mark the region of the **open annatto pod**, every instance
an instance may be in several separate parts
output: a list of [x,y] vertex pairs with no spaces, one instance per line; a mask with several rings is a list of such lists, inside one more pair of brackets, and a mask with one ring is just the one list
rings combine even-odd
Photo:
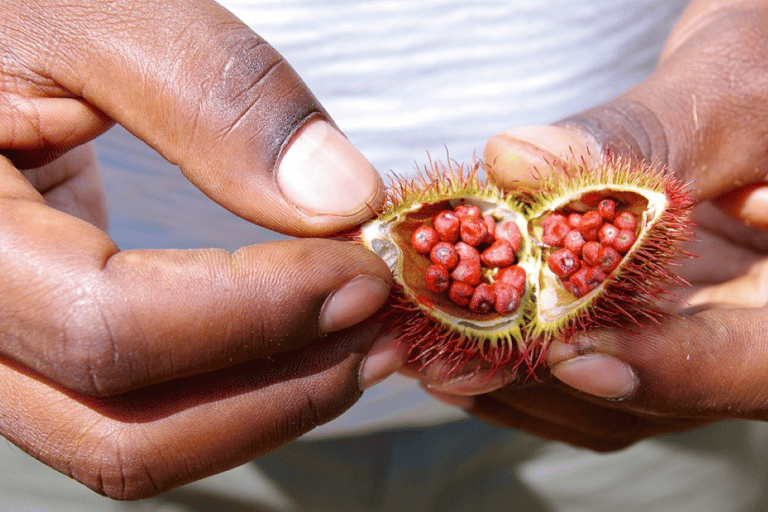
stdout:
[[548,342],[556,336],[567,336],[578,330],[601,325],[620,325],[658,316],[658,299],[665,294],[664,285],[681,281],[668,270],[670,263],[684,253],[681,246],[693,236],[688,219],[693,202],[687,194],[685,183],[659,168],[615,161],[594,166],[571,164],[564,172],[554,171],[542,178],[536,190],[505,191],[479,178],[479,162],[468,166],[430,162],[414,180],[395,177],[384,212],[361,228],[360,237],[363,244],[382,258],[393,272],[395,285],[388,305],[381,311],[382,322],[410,347],[412,359],[426,365],[439,360],[447,368],[446,376],[473,361],[490,373],[505,367],[534,369],[543,359]]

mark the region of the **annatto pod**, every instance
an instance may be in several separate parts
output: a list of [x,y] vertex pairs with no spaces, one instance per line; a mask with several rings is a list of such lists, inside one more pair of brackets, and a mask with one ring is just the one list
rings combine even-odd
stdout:
[[395,283],[389,303],[381,312],[383,323],[409,345],[411,358],[425,365],[440,360],[446,366],[446,377],[471,362],[491,373],[505,367],[534,369],[543,360],[548,343],[556,336],[567,337],[575,331],[601,325],[623,325],[644,318],[657,318],[657,304],[666,284],[682,282],[667,267],[684,252],[681,245],[693,236],[687,219],[693,202],[687,194],[685,182],[655,167],[614,161],[593,167],[575,163],[564,171],[554,171],[543,177],[536,190],[505,191],[479,178],[479,162],[468,166],[430,162],[414,180],[395,177],[384,212],[376,219],[364,225],[359,235],[363,244],[381,257],[393,272]]

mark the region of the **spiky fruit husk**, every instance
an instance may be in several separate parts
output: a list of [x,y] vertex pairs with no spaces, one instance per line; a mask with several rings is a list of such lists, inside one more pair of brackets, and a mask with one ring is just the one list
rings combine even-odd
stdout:
[[[670,264],[685,253],[681,246],[693,236],[688,219],[692,203],[684,182],[655,167],[616,161],[593,166],[573,163],[563,172],[551,172],[541,179],[536,190],[525,189],[505,191],[481,179],[479,162],[467,166],[433,161],[420,170],[415,180],[395,176],[384,211],[361,229],[359,240],[386,261],[396,281],[388,304],[380,313],[380,321],[410,347],[411,359],[426,366],[440,360],[447,378],[470,363],[491,375],[503,368],[533,371],[544,359],[547,345],[555,337],[567,338],[576,331],[597,326],[619,326],[647,319],[656,320],[660,314],[658,306],[668,284],[684,284],[669,269]],[[526,282],[518,310],[511,314],[475,313],[426,288],[423,278],[430,261],[410,245],[412,233],[440,213],[459,205],[475,205],[498,224],[514,222],[522,234],[516,263],[526,271]],[[597,209],[606,197],[618,203],[638,221],[635,243],[626,251],[618,265],[612,264],[604,281],[581,296],[547,266],[547,257],[559,248],[544,244],[546,223]],[[493,282],[495,271],[486,271],[486,281]]]

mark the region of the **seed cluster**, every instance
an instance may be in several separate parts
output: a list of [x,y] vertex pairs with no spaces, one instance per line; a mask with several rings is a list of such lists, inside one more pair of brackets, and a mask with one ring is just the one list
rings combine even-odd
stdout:
[[511,221],[498,222],[493,216],[483,215],[478,206],[462,204],[451,210],[442,210],[431,221],[417,228],[412,234],[411,245],[417,252],[430,258],[431,263],[425,274],[425,287],[435,294],[447,294],[452,303],[483,315],[494,311],[503,315],[515,312],[519,307],[526,285],[526,271],[515,263],[521,244],[521,234],[517,225]]
[[541,242],[557,249],[550,253],[547,262],[550,270],[560,278],[565,288],[577,298],[582,297],[599,286],[618,266],[624,256],[632,247],[636,240],[637,217],[628,211],[619,212],[617,201],[611,198],[604,198],[598,204],[596,210],[579,213],[555,212],[545,217],[541,223],[543,230]]

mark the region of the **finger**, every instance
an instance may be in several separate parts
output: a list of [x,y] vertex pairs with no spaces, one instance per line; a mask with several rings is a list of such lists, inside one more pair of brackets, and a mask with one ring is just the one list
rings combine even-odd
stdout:
[[12,13],[2,20],[9,55],[3,55],[13,82],[12,92],[4,92],[1,105],[8,116],[0,140],[16,163],[31,152],[56,154],[101,132],[114,119],[160,152],[211,198],[244,218],[276,230],[295,235],[324,235],[361,223],[383,202],[383,186],[377,173],[330,121],[326,112],[283,58],[270,46],[214,1],[170,2],[163,0],[123,0],[106,4],[102,2],[68,3],[57,7],[18,0],[5,7]]
[[526,126],[511,129],[491,137],[486,143],[483,159],[486,171],[493,180],[502,187],[512,189],[521,185],[533,186],[544,175],[555,170],[563,170],[566,165],[575,162],[591,162],[600,156],[599,148],[586,137],[571,130],[555,126]]
[[721,307],[738,307],[759,308],[768,303],[768,289],[766,289],[765,277],[768,273],[768,261],[764,260],[745,269],[741,276],[726,282],[714,284],[696,289],[687,297],[687,302],[692,306],[699,306],[711,304],[715,304]]
[[310,348],[208,374],[203,377],[182,379],[110,398],[87,398],[58,387],[39,376],[0,358],[0,433],[36,458],[101,493],[116,499],[145,498],[252,460],[337,416],[353,404],[360,396],[357,377],[364,351],[378,332],[371,328],[335,334]]
[[727,215],[712,200],[698,204],[693,210],[691,219],[695,227],[700,227],[717,236],[729,241],[734,245],[738,245],[761,254],[768,252],[768,233],[745,224],[741,221]]
[[548,362],[555,377],[573,388],[594,396],[621,401],[623,407],[651,414],[713,419],[732,418],[764,418],[768,401],[762,391],[767,380],[764,369],[766,364],[766,340],[762,333],[766,332],[768,317],[764,308],[746,309],[726,309],[715,308],[701,310],[690,316],[669,316],[659,323],[638,329],[602,329],[576,334],[571,344],[553,343],[548,354]]
[[768,185],[764,183],[758,183],[736,189],[713,200],[716,205],[723,211],[747,226],[764,232],[768,232]]
[[0,181],[6,185],[6,197],[0,198],[4,221],[0,226],[0,268],[6,269],[0,284],[0,352],[63,385],[85,393],[110,394],[181,376],[204,372],[300,347],[327,333],[346,328],[368,317],[387,300],[392,274],[377,256],[358,245],[322,239],[292,240],[246,247],[232,254],[219,250],[162,251],[142,250],[120,252],[104,233],[89,224],[46,206],[44,201],[14,169],[0,165]]
[[[35,86],[23,82],[27,80],[35,82],[35,76],[19,77],[25,73],[15,69],[12,63],[6,71],[14,76],[2,78],[11,84],[10,91],[0,85],[0,111],[3,121],[0,125],[0,154],[8,158],[20,169],[31,169],[41,167],[60,157],[69,150],[93,139],[114,125],[114,121],[96,107],[66,91],[61,91],[58,86],[54,86],[54,90],[49,92],[53,97],[39,97]],[[8,18],[0,21],[0,42],[4,43],[4,48],[11,48],[13,43],[4,41],[5,36],[11,35],[14,31],[2,23]],[[8,62],[7,55],[0,55]]]
[[642,439],[664,433],[683,431],[701,425],[702,421],[671,418],[653,418],[649,420],[631,412],[621,411],[619,407],[590,402],[561,390],[556,386],[546,384],[518,390],[505,389],[489,394],[475,397],[467,412],[481,419],[497,425],[523,431],[540,438],[557,441],[602,452],[612,451],[624,448]]
[[555,382],[535,383],[524,388],[511,385],[490,393],[471,396],[441,392],[430,388],[424,388],[432,397],[448,405],[462,409],[469,414],[497,426],[519,430],[543,439],[567,443],[576,446],[604,452],[622,449],[646,437],[691,429],[704,423],[700,420],[669,418],[644,418],[634,413],[622,411],[620,403],[606,403],[583,396]]
[[673,293],[685,300],[687,304],[679,304],[683,307],[691,306],[698,307],[715,304],[722,306],[737,307],[761,307],[768,302],[768,291],[764,285],[767,273],[766,252],[768,245],[768,233],[747,226],[728,216],[708,201],[700,203],[694,210],[692,218],[696,234],[695,239],[687,245],[687,249],[699,257],[683,261],[676,270],[676,274],[693,285],[689,287],[683,287]]
[[[761,264],[765,257],[765,250],[768,245],[768,234],[750,228],[727,216],[708,201],[698,204],[693,210],[691,218],[695,234],[694,238],[685,245],[684,249],[698,257],[681,260],[674,270],[676,275],[695,287],[705,287],[743,277],[750,268]],[[684,294],[689,295],[693,288],[684,285],[681,289]],[[739,300],[741,295],[732,297]]]
[[[598,155],[609,155],[666,165],[684,179],[694,181],[694,195],[700,199],[714,198],[749,184],[765,182],[768,171],[768,158],[763,150],[768,136],[768,109],[764,108],[764,91],[760,85],[767,77],[766,54],[761,50],[767,37],[764,28],[766,13],[764,5],[748,2],[731,2],[726,6],[701,10],[702,3],[692,3],[669,38],[658,67],[649,78],[608,103],[570,117],[545,130],[529,127],[498,135],[490,139],[483,157],[494,179],[506,185],[526,174],[525,168],[543,161],[556,164],[574,149],[579,160],[584,154],[582,148],[587,147],[587,161]],[[744,197],[731,208],[743,210],[741,215],[757,225],[764,225],[764,210],[754,215],[748,213],[756,211]],[[760,205],[758,195],[753,195],[754,206]]]
[[408,358],[408,347],[399,341],[399,333],[395,332],[388,332],[378,338],[366,353],[366,357],[360,371],[360,381],[362,389],[367,389],[380,382],[394,373],[399,371],[407,362]]
[[516,368],[507,368],[491,372],[479,359],[465,363],[460,369],[439,360],[426,365],[416,361],[411,361],[398,370],[402,374],[417,379],[426,390],[435,392],[441,395],[459,395],[468,396],[490,392],[520,380]]

